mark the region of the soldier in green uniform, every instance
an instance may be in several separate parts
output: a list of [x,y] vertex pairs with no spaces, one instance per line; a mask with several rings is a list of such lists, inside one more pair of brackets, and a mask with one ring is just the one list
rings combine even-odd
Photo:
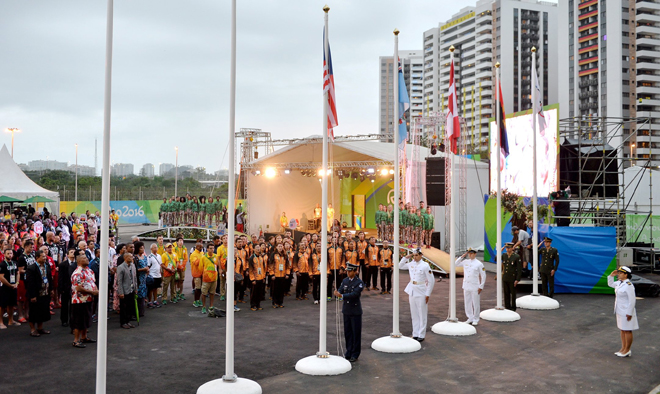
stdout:
[[386,239],[390,241],[391,242],[393,242],[393,227],[394,217],[393,206],[394,205],[390,204],[387,207],[386,216],[387,220],[386,235]]
[[412,208],[415,210],[414,216],[413,231],[414,242],[421,248],[423,245],[422,233],[424,222],[420,209],[416,209]]
[[177,207],[177,213],[178,217],[177,224],[180,225],[184,224],[185,220],[185,209],[186,201],[185,197],[180,197],[178,198]]
[[541,259],[539,270],[542,282],[542,294],[545,296],[553,297],[554,293],[554,276],[559,264],[559,257],[557,249],[551,246],[552,239],[545,237],[544,242],[545,248],[540,249],[539,252]]
[[502,277],[503,293],[505,305],[505,308],[514,311],[516,310],[516,298],[517,296],[516,287],[521,278],[522,272],[522,267],[519,255],[513,251],[514,244],[510,242],[505,243],[506,252],[502,256]]
[[179,206],[178,197],[174,197],[170,199],[170,208],[169,206],[170,212],[170,222],[172,226],[174,226],[178,225],[179,220],[178,222]]
[[222,221],[222,216],[223,206],[221,201],[219,197],[217,197],[215,203],[215,225],[218,226]]
[[199,220],[200,206],[197,196],[193,196],[193,200],[191,204],[192,216],[192,222],[194,226],[198,226],[200,224]]
[[205,196],[200,196],[198,200],[199,201],[198,208],[199,213],[198,214],[198,224],[200,227],[204,227],[206,222],[207,210],[207,204],[208,204]]
[[375,223],[377,227],[378,237],[378,239],[383,239],[382,236],[382,228],[381,224],[382,216],[382,204],[379,204],[378,209],[375,213],[375,218],[374,216]]

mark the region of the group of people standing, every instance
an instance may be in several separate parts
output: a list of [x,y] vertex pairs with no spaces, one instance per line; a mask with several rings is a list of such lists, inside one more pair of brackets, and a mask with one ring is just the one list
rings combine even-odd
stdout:
[[[210,227],[227,226],[227,207],[223,205],[219,197],[215,198],[209,195],[208,199],[204,196],[192,196],[188,195],[179,197],[164,198],[160,208],[160,216],[164,226],[171,226],[188,225],[204,227]],[[236,207],[237,223],[243,224],[245,214],[241,203]]]
[[[419,208],[415,207],[410,203],[399,202],[399,244],[409,245],[414,244],[422,246],[430,247],[432,234],[434,230],[434,217],[432,213],[431,207],[425,207],[425,203],[421,200]],[[377,227],[377,235],[378,239],[393,242],[394,236],[394,210],[392,205],[379,204],[378,209],[375,214],[375,220]]]

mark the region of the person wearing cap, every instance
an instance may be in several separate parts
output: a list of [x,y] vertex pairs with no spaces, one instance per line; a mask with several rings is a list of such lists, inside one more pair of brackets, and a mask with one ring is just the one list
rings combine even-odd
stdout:
[[399,263],[399,269],[408,269],[410,277],[410,281],[404,290],[409,296],[409,302],[411,310],[412,324],[413,327],[412,338],[420,342],[424,340],[426,331],[428,310],[428,303],[434,286],[435,280],[430,267],[422,258],[421,250],[418,247],[414,252],[403,257]]
[[[633,330],[638,330],[639,328],[635,307],[636,303],[636,296],[634,286],[630,280],[632,276],[631,269],[626,266],[622,266],[610,274],[607,279],[609,287],[615,288],[615,301],[614,312],[616,316],[617,326],[621,332],[621,339],[622,345],[621,350],[614,354],[619,357],[631,357],[631,347],[633,340]],[[619,279],[615,283],[614,276]]]
[[455,261],[456,266],[463,266],[464,272],[462,288],[464,292],[464,297],[465,311],[467,318],[466,324],[478,325],[480,315],[480,295],[486,282],[486,275],[485,268],[482,262],[476,259],[476,251],[471,248]]
[[527,246],[530,240],[530,234],[516,226],[512,226],[512,231],[514,247],[513,246],[514,252],[518,253],[521,259],[523,275],[527,276],[529,259],[527,253]]
[[177,303],[176,294],[176,288],[175,276],[177,268],[176,257],[173,253],[173,247],[172,243],[167,243],[165,246],[165,253],[163,253],[161,257],[162,261],[163,275],[163,285],[162,296],[163,300],[162,304],[167,305],[167,292],[169,287],[170,293],[170,302],[174,304]]
[[517,296],[516,287],[522,276],[522,268],[519,255],[513,252],[514,250],[512,241],[505,244],[506,252],[502,256],[502,283],[505,308],[514,311],[517,309],[516,304],[516,298]]
[[553,297],[554,293],[554,277],[559,264],[559,257],[557,249],[551,246],[552,238],[544,237],[544,244],[545,248],[540,248],[539,251],[541,258],[539,270],[542,282],[542,294],[545,296]]
[[360,298],[364,285],[362,281],[357,275],[358,266],[354,264],[348,263],[346,269],[348,277],[344,279],[338,289],[334,291],[334,295],[339,298],[343,298],[343,302],[342,311],[344,319],[344,330],[346,346],[346,351],[344,357],[351,362],[357,361],[360,355],[361,347],[362,313],[363,314]]

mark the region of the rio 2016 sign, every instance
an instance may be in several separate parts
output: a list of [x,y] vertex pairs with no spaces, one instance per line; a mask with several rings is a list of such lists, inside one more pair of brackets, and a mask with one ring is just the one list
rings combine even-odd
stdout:
[[[110,201],[110,209],[115,210],[116,215],[119,217],[118,224],[142,224],[147,223],[154,224],[158,224],[158,215],[162,201],[160,200],[141,200],[137,201]],[[80,214],[89,210],[90,213],[101,212],[101,201],[92,201],[78,202],[66,201],[60,203],[60,210],[67,213],[76,212]]]

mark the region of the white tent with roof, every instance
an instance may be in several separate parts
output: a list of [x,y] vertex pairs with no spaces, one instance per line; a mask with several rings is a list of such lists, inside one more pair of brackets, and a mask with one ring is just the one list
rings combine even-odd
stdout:
[[58,213],[59,207],[59,193],[51,191],[41,187],[34,182],[27,176],[23,172],[14,161],[6,146],[5,144],[0,151],[0,195],[16,198],[23,201],[31,197],[39,196],[47,198],[54,201],[53,203],[45,203],[47,208],[52,212]]
[[[248,232],[258,233],[260,227],[265,232],[278,232],[280,228],[279,220],[282,212],[286,213],[288,219],[298,219],[302,230],[306,230],[308,221],[313,218],[314,207],[321,202],[321,186],[317,172],[321,168],[322,154],[322,144],[316,135],[298,143],[286,146],[254,161],[244,173],[247,178],[248,220]],[[394,147],[392,143],[368,141],[333,142],[329,147],[330,167],[334,165],[336,169],[373,167],[377,172],[378,168],[391,168],[394,158]],[[468,206],[470,210],[468,220],[468,246],[475,248],[483,246],[484,232],[484,210],[483,195],[488,192],[488,164],[468,160],[467,170]],[[426,201],[425,179],[426,157],[430,155],[428,148],[420,147],[418,163],[418,169],[413,180],[411,174],[413,147],[408,144],[406,148],[408,174],[406,182],[407,196],[411,192],[411,184],[417,184],[421,200]],[[336,174],[329,179],[329,190],[328,201],[335,209],[335,218],[345,221],[351,226],[351,212],[340,212],[342,206],[346,207],[355,204],[350,193],[342,193],[339,180]],[[434,213],[436,230],[441,232],[441,239],[444,239],[444,207],[432,207]],[[370,200],[369,194],[375,196],[376,190],[366,191],[366,216],[373,216],[378,204],[375,198]],[[276,169],[276,177],[266,177],[265,173],[268,168]],[[300,171],[304,168],[312,168],[312,176],[303,176]],[[393,193],[389,193],[386,200],[391,202]],[[379,188],[377,180],[373,188]],[[370,186],[368,181],[362,188]],[[289,174],[285,174],[285,169],[289,169]]]

